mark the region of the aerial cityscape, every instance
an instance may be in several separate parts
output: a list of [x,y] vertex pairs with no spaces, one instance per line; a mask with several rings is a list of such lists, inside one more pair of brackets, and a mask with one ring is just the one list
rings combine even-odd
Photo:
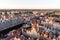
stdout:
[[3,9],[5,10],[1,9],[0,12],[0,39],[3,40],[60,40],[60,9]]

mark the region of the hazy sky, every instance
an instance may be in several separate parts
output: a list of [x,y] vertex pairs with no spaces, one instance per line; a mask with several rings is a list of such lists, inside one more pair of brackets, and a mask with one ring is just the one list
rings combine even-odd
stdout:
[[0,0],[0,9],[12,9],[10,8],[15,9],[13,8],[18,9],[23,9],[21,8],[26,9],[55,9],[53,8],[58,9],[56,8],[60,9],[60,0]]

